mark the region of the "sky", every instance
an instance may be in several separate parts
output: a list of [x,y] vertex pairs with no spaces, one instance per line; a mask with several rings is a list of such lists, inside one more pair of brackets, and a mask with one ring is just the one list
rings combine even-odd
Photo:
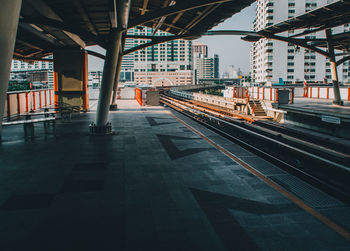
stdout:
[[[243,72],[247,73],[249,72],[250,56],[250,48],[251,44],[240,39],[240,36],[211,36],[209,37],[203,37],[197,40],[208,45],[209,55],[218,54],[220,62],[220,75],[225,72],[229,65],[234,65],[235,68],[240,68]],[[255,17],[255,4],[252,5],[224,22],[213,28],[213,30],[245,30],[250,31],[252,28],[252,24]],[[104,61],[93,56],[89,56],[89,71],[102,70]],[[106,52],[101,48],[97,46],[92,46],[87,48],[104,54]]]

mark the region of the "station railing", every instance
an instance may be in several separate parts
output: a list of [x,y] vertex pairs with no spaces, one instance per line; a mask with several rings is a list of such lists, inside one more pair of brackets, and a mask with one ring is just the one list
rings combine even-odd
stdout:
[[22,115],[32,111],[40,110],[40,109],[54,105],[54,91],[51,89],[35,89],[37,90],[24,91],[8,92],[5,105],[4,118],[8,119],[14,116]]
[[[298,88],[297,93],[297,97],[311,98],[318,99],[330,99],[330,100],[334,99],[334,95],[333,88],[332,86],[328,87],[310,87]],[[343,101],[350,101],[350,87],[340,87],[340,94]]]

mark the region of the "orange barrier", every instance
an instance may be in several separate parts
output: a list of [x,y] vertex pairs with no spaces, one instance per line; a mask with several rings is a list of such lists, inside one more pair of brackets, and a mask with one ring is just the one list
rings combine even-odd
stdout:
[[26,103],[26,112],[29,112],[29,103],[28,92],[25,93]]
[[265,100],[265,87],[263,87],[263,98],[261,99]]
[[252,110],[252,114],[254,114],[256,106],[256,104],[254,104],[254,106]]
[[143,105],[142,98],[142,90],[138,88],[135,88],[135,97],[136,101],[140,104],[141,107]]
[[329,87],[327,87],[327,99],[329,99]]
[[49,93],[49,102],[50,100],[49,105],[52,105],[52,98],[51,94],[52,90],[50,88]]
[[50,96],[55,93],[50,90],[45,90],[27,91],[11,92],[7,93],[6,109],[4,112],[4,117],[10,118],[11,117],[17,115],[25,114],[31,111],[34,111],[40,108],[48,107],[48,97],[51,104],[52,97]]
[[44,102],[46,108],[47,106],[47,93],[45,90],[44,95]]

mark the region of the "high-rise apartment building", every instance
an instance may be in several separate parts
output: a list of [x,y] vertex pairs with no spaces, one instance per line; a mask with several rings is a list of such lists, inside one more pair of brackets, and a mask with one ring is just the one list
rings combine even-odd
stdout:
[[[133,53],[125,55],[124,54],[123,58],[120,75],[120,81],[127,82],[134,81],[134,57]],[[132,48],[134,45],[133,39],[128,38],[125,40],[125,44],[124,49],[126,50]],[[133,33],[131,29],[128,33],[129,35]]]
[[197,83],[199,79],[208,79],[219,78],[219,56],[215,53],[213,57],[208,57],[208,46],[202,43],[198,42],[194,42],[192,52],[193,50],[193,66],[195,78],[194,82]]
[[213,57],[205,57],[202,55],[196,58],[195,61],[195,69],[197,81],[199,79],[208,79],[219,78],[219,57],[216,53]]
[[193,54],[194,56],[203,55],[203,57],[208,57],[208,46],[205,44],[195,41],[194,43],[193,41]]
[[[149,84],[162,83],[162,85],[185,84],[192,84],[192,41],[186,40],[176,40],[160,44],[151,46],[147,48],[137,51],[129,55],[130,59],[129,69],[131,69],[131,61],[133,61],[134,81],[139,84]],[[154,32],[154,29],[147,27],[140,28],[133,28],[128,31],[128,34],[135,35],[147,35],[151,36]],[[144,39],[135,39],[129,41],[129,46],[132,47],[143,44],[149,41]],[[170,35],[169,33],[162,31],[157,31],[155,35],[158,36],[166,36]],[[126,65],[125,56],[122,64]]]
[[[278,81],[280,77],[285,81],[290,83],[307,81],[311,82],[320,81],[331,80],[331,74],[330,65],[327,59],[323,56],[315,52],[302,48],[297,47],[291,44],[274,40],[260,39],[259,41],[252,44],[251,51],[251,72],[253,81],[263,83],[261,82]],[[271,25],[302,14],[335,1],[336,0],[257,0],[256,11],[256,18],[253,25],[253,31],[259,31]],[[349,82],[350,65],[348,62],[338,67],[339,80],[342,82]],[[346,25],[332,29],[334,34],[346,31],[349,31],[349,25]],[[318,32],[307,35],[310,38],[325,38],[324,32]],[[301,30],[281,33],[282,36],[292,36]]]
[[[46,72],[47,72],[47,78],[43,78],[46,79],[42,82],[47,82],[48,85],[52,87],[53,85],[53,62],[40,61],[36,61],[32,63],[29,63],[17,60],[13,60],[12,63],[11,67],[11,71],[12,79],[16,78],[16,75],[22,73],[26,72],[30,72],[34,73],[35,71]],[[47,57],[52,59],[52,55],[51,57]],[[32,75],[34,74],[29,74]]]

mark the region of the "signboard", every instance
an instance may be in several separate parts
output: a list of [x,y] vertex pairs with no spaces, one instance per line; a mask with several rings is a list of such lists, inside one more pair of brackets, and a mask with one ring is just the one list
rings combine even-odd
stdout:
[[321,115],[321,120],[325,122],[335,124],[339,124],[337,125],[341,124],[341,122],[340,118],[331,116],[323,115]]

